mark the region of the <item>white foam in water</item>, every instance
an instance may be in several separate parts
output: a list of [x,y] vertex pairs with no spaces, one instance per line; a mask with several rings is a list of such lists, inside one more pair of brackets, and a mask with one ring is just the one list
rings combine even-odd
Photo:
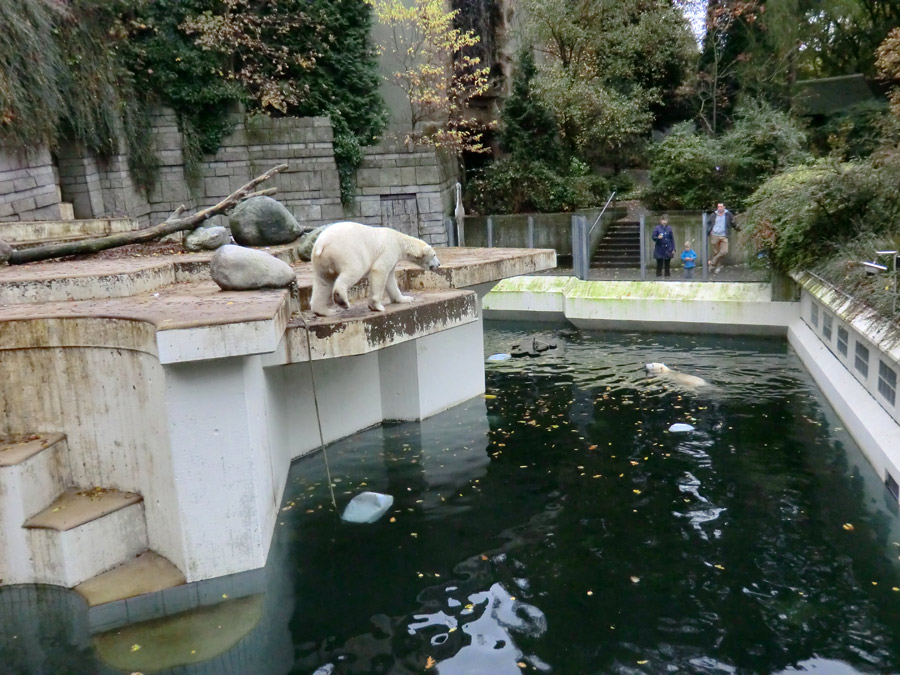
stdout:
[[669,429],[670,432],[687,432],[692,431],[696,428],[691,425],[684,423],[675,423],[670,426]]
[[487,360],[492,361],[500,361],[509,359],[511,356],[510,354],[502,353],[497,353],[489,356]]
[[349,502],[341,517],[345,522],[358,523],[374,523],[393,505],[393,496],[367,491],[359,494]]

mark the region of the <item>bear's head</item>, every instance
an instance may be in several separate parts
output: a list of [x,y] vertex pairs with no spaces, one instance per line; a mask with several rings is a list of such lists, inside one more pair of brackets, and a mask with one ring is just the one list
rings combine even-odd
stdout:
[[653,362],[651,363],[646,363],[644,367],[646,372],[649,374],[658,374],[666,372],[670,370],[664,363]]
[[417,249],[412,262],[427,270],[432,271],[439,267],[440,263],[433,248],[423,241],[419,240],[420,245]]

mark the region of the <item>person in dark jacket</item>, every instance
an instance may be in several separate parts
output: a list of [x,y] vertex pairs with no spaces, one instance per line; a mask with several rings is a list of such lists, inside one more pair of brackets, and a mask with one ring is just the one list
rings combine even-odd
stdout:
[[655,243],[654,254],[656,261],[656,277],[662,277],[664,272],[664,277],[670,277],[670,262],[674,255],[675,249],[674,236],[671,228],[668,224],[668,217],[664,213],[660,218],[660,222],[654,229],[652,235],[652,239]]

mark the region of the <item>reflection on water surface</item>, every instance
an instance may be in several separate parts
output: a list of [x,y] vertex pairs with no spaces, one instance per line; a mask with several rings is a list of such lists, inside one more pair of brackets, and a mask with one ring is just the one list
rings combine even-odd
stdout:
[[[384,425],[336,443],[327,450],[339,510],[358,492],[369,489],[394,495],[394,506],[380,521],[366,526],[342,523],[333,511],[321,453],[301,460],[292,469],[267,570],[267,585],[260,623],[209,670],[209,662],[175,668],[172,673],[440,673],[444,675],[525,673],[879,673],[900,671],[900,533],[895,506],[783,340],[567,332],[539,326],[536,335],[560,341],[560,348],[535,359],[486,360],[488,394],[423,422]],[[657,360],[712,383],[692,392],[645,378],[643,363]],[[485,355],[504,352],[527,336],[521,325],[487,325]],[[54,655],[72,641],[60,632],[57,642],[42,647]],[[687,434],[666,431],[673,422],[688,422],[697,429]],[[121,672],[102,665],[72,672]],[[10,636],[0,620],[0,651]],[[83,644],[75,661],[87,663]]]

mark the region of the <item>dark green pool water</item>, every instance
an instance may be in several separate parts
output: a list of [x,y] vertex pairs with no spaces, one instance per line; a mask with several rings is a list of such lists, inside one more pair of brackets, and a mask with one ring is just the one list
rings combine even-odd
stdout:
[[[551,329],[537,335],[560,340],[560,348],[539,358],[487,363],[487,396],[419,424],[398,424],[364,432],[327,450],[340,504],[365,488],[395,495],[393,512],[374,525],[342,525],[329,510],[321,456],[306,458],[294,467],[281,537],[289,537],[297,603],[290,625],[298,647],[294,672],[305,673],[331,662],[335,673],[420,672],[431,657],[442,675],[474,673],[778,672],[803,667],[827,673],[896,671],[900,665],[900,606],[897,523],[892,501],[784,341],[627,334],[559,334]],[[657,360],[708,380],[713,386],[689,393],[647,381],[642,365]],[[518,326],[494,325],[486,331],[486,355],[505,351],[528,334]],[[697,431],[682,435],[666,431],[673,422],[690,422]]]
[[[342,523],[333,509],[321,452],[298,461],[292,468],[270,558],[263,615],[258,627],[215,661],[166,671],[174,673],[313,674],[436,673],[443,675],[542,673],[900,673],[900,531],[895,500],[889,495],[783,340],[562,331],[552,327],[486,324],[485,355],[506,351],[529,334],[559,341],[559,347],[538,358],[486,362],[488,394],[420,423],[386,424],[328,446],[327,456],[339,509],[363,489],[394,495],[394,506],[380,521],[366,526]],[[46,650],[39,663],[72,663],[71,668],[41,672],[126,672],[105,667],[87,644],[76,645],[64,628],[34,643]],[[646,378],[642,364],[657,360],[711,382],[711,386],[688,392]],[[76,609],[54,608],[56,624],[77,624]],[[697,427],[690,433],[669,433],[669,425],[680,422]],[[0,595],[0,637],[7,620]]]

